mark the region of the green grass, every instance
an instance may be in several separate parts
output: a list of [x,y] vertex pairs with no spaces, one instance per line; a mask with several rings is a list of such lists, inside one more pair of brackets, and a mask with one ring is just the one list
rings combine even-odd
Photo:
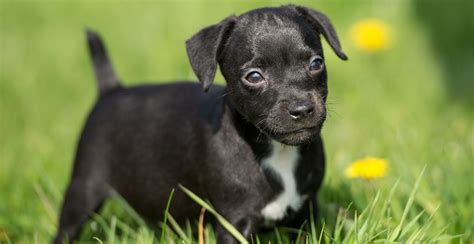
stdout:
[[[349,57],[349,62],[341,62],[326,45],[330,92],[329,101],[330,116],[323,130],[327,156],[327,173],[320,195],[321,219],[311,220],[300,230],[281,228],[259,237],[260,243],[288,242],[288,233],[296,232],[301,240],[311,242],[408,242],[412,241],[473,242],[474,233],[473,134],[473,100],[466,92],[453,93],[460,81],[472,90],[472,80],[461,80],[446,67],[443,51],[456,49],[459,56],[452,59],[450,65],[458,67],[457,60],[462,60],[464,67],[473,67],[472,52],[464,51],[466,43],[451,43],[445,48],[434,42],[430,29],[443,28],[435,22],[420,21],[423,16],[410,0],[386,1],[360,1],[323,0],[298,2],[324,11],[332,19],[339,33],[343,47]],[[76,142],[86,116],[96,97],[95,83],[85,44],[84,30],[87,25],[104,35],[114,65],[127,86],[149,81],[195,80],[185,54],[184,41],[201,28],[216,22],[233,13],[240,13],[259,6],[280,5],[281,1],[170,1],[114,2],[0,1],[0,242],[44,243],[52,238],[56,230],[58,211],[70,174]],[[161,224],[148,225],[117,195],[85,226],[82,241],[152,243],[161,240]],[[370,54],[355,49],[350,40],[349,30],[353,22],[368,17],[379,18],[392,26],[394,33],[393,48],[382,52]],[[352,180],[344,176],[343,171],[352,161],[368,155],[386,158],[390,163],[390,172],[385,178],[374,181]],[[167,243],[196,239],[194,221],[181,227],[169,216],[164,237]],[[208,225],[204,231],[209,241],[215,240],[212,230]],[[467,8],[461,3],[453,3],[449,5]],[[455,12],[451,17],[456,20],[462,18]],[[463,33],[468,40],[473,33]],[[439,1],[439,10],[446,3]],[[222,83],[222,76],[216,79]]]

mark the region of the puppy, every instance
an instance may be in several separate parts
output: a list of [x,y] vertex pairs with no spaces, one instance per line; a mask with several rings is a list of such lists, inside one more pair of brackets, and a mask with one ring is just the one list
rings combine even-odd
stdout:
[[[55,243],[76,238],[83,224],[93,212],[98,211],[112,189],[124,197],[131,206],[145,218],[152,221],[162,220],[166,203],[171,191],[181,184],[209,202],[248,239],[263,226],[279,224],[298,228],[309,216],[310,204],[316,210],[316,195],[323,179],[325,163],[323,145],[320,132],[326,117],[327,77],[326,65],[319,35],[323,35],[339,58],[346,60],[335,31],[328,18],[320,12],[301,6],[287,5],[276,8],[263,8],[227,18],[221,22],[203,29],[185,43],[191,66],[202,85],[183,82],[165,85],[146,85],[126,88],[121,86],[108,59],[104,46],[96,33],[87,32],[88,41],[98,83],[99,97],[89,116],[78,144],[71,181],[65,195]],[[172,200],[170,214],[178,220],[198,218],[200,207],[179,190]],[[235,239],[218,224],[216,230],[218,243],[236,243]],[[218,64],[227,83],[226,87],[212,85]]]

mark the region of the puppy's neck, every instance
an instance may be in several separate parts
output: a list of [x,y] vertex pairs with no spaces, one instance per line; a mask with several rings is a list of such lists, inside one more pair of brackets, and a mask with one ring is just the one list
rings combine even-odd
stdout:
[[272,142],[273,140],[259,130],[256,126],[251,123],[238,111],[234,108],[230,102],[226,102],[225,109],[230,114],[233,123],[237,131],[240,135],[250,146],[256,158],[260,162],[264,158],[271,154],[272,150]]

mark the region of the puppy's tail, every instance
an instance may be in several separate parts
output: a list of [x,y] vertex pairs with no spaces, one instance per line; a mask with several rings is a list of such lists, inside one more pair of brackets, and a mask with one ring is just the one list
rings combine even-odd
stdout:
[[86,30],[87,38],[90,54],[93,64],[96,77],[98,83],[99,95],[102,95],[115,88],[120,87],[120,84],[113,69],[111,62],[109,60],[106,49],[103,43],[99,34],[89,29]]

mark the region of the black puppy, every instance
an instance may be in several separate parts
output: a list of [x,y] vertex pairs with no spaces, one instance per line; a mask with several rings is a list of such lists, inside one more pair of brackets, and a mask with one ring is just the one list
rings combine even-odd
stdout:
[[[119,192],[141,215],[155,222],[163,218],[165,206],[171,190],[181,184],[212,203],[220,213],[248,238],[264,225],[278,224],[299,227],[309,215],[310,204],[316,202],[316,195],[324,176],[324,154],[320,131],[326,116],[327,76],[320,36],[322,34],[339,57],[345,60],[346,56],[342,51],[335,31],[328,18],[321,13],[301,6],[288,5],[277,8],[262,8],[237,16],[232,16],[215,25],[203,29],[186,42],[187,51],[191,65],[202,85],[188,83],[141,86],[125,88],[120,85],[108,60],[105,49],[97,34],[88,31],[88,40],[98,82],[100,96],[88,119],[78,145],[72,177],[62,209],[56,243],[76,238],[83,224],[93,212],[98,210],[112,189]],[[170,210],[171,215],[180,220],[196,218],[201,208],[179,190],[174,196]],[[218,243],[235,243],[235,239],[221,227],[216,226]],[[218,63],[227,83],[227,87],[212,86]]]

